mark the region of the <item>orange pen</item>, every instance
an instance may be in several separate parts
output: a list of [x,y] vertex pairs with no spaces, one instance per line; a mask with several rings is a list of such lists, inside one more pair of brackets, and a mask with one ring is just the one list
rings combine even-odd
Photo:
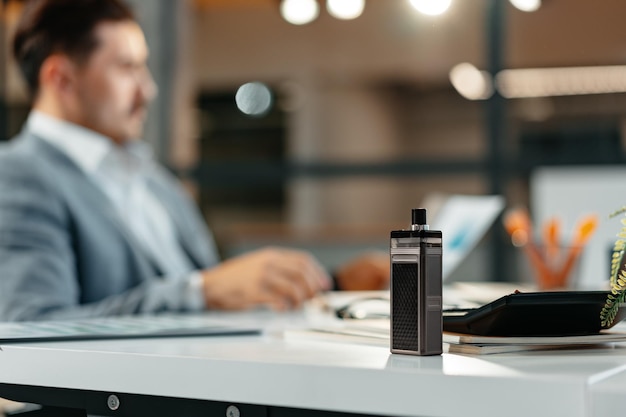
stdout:
[[532,223],[526,209],[511,209],[504,216],[504,222],[505,228],[511,237],[512,241],[514,245],[523,249],[537,275],[538,286],[543,289],[548,288],[553,280],[551,271],[533,240],[532,231]]
[[573,238],[573,241],[563,265],[556,276],[554,284],[559,287],[565,287],[568,279],[574,266],[586,244],[589,240],[597,228],[598,222],[598,217],[594,214],[588,215],[581,219],[577,225]]

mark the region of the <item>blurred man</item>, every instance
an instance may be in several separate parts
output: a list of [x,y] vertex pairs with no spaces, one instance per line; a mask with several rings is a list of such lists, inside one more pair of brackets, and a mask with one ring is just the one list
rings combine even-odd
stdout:
[[[14,54],[32,94],[33,107],[23,130],[0,154],[0,320],[39,320],[209,309],[244,309],[265,305],[278,310],[294,308],[331,285],[327,273],[308,253],[280,248],[263,249],[219,263],[212,238],[196,208],[172,177],[150,158],[149,149],[140,141],[148,104],[157,91],[146,64],[148,51],[144,36],[131,11],[119,0],[33,0],[27,4],[14,36]],[[386,286],[387,265],[367,257],[365,263],[357,262],[342,268],[344,278],[351,270],[367,270],[351,289]]]

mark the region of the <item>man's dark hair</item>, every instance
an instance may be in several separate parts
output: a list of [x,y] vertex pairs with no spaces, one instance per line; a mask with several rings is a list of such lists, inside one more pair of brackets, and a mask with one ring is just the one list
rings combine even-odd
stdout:
[[33,96],[39,91],[39,72],[44,61],[51,55],[57,53],[63,53],[80,63],[85,62],[98,45],[98,41],[95,36],[94,29],[99,23],[107,21],[115,21],[135,20],[132,10],[120,0],[31,0],[26,3],[16,30],[13,42],[13,54]]

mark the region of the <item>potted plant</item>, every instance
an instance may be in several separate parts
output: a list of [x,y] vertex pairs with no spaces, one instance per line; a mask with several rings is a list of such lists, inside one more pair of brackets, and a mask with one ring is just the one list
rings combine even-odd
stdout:
[[[622,228],[618,234],[612,253],[610,273],[610,292],[602,309],[600,314],[600,318],[602,327],[610,327],[615,319],[621,304],[625,302],[626,298],[626,265],[624,265],[624,257],[626,246],[626,217],[621,219]],[[610,215],[610,218],[626,213],[626,206],[625,206]]]

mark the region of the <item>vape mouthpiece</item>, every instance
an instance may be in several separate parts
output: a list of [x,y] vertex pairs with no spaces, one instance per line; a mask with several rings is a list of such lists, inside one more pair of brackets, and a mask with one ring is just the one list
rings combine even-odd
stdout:
[[414,208],[416,209],[412,209],[412,220],[411,224],[415,226],[416,225],[427,225],[426,210],[425,208]]
[[429,230],[429,227],[427,223],[426,214],[426,208],[418,208],[416,209],[412,209],[412,219],[411,230]]

